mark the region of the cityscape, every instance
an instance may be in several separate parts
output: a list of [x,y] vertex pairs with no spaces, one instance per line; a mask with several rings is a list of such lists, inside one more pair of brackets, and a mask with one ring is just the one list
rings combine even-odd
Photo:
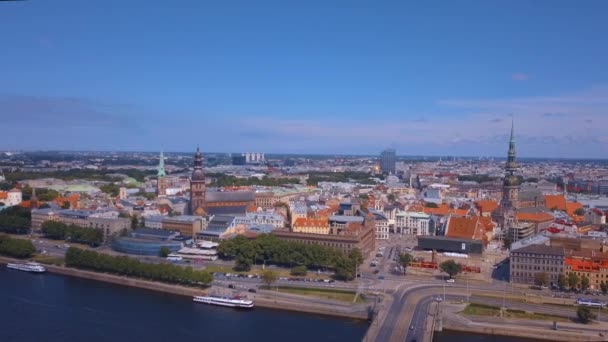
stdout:
[[[230,5],[209,2],[104,4],[61,0],[52,5],[35,1],[0,1],[0,22],[23,29],[0,42],[16,47],[0,58],[9,78],[0,81],[0,239],[2,341],[166,341],[170,340],[333,341],[481,342],[608,341],[608,142],[605,137],[608,75],[602,63],[608,56],[608,48],[600,43],[608,28],[600,13],[608,8],[602,1],[493,4],[482,2],[444,4],[432,10],[422,5],[383,2],[376,4],[337,3]],[[427,59],[437,62],[438,76]]]

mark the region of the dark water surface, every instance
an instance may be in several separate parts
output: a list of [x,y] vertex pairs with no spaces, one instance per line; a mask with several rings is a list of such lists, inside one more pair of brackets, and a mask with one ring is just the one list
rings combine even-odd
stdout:
[[281,341],[295,342],[300,341],[312,342],[329,341],[360,341],[369,326],[364,322],[257,308],[252,311],[242,311],[193,303],[189,298],[108,284],[94,281],[49,274],[38,275],[6,269],[3,264],[0,268],[0,341],[47,341],[52,342],[83,341],[87,342],[108,341],[160,341],[183,342],[208,341]]

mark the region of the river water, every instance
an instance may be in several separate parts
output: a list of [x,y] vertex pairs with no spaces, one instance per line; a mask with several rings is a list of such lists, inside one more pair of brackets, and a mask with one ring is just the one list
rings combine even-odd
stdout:
[[[51,274],[34,274],[6,269],[3,265],[0,272],[0,342],[40,341],[51,342],[82,341],[91,342],[112,341],[164,341],[179,342],[202,341],[265,341],[310,342],[333,341],[360,341],[369,327],[365,322],[258,308],[251,311],[242,311],[193,303],[189,298],[100,282]],[[435,335],[434,342],[512,342],[533,341],[506,337],[484,336],[450,332],[443,332]]]
[[125,287],[89,280],[49,274],[40,275],[5,269],[3,265],[0,269],[0,341],[46,341],[50,342],[83,341],[89,342],[106,341],[165,341],[178,342],[201,341],[286,341],[290,342],[343,341],[360,341],[369,326],[364,322],[257,308],[252,311],[244,311],[193,303],[190,298]]

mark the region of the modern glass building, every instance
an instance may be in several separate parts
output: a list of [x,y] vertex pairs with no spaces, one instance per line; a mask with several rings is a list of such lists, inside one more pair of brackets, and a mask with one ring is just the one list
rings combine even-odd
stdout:
[[380,167],[382,174],[395,174],[396,172],[396,150],[394,149],[387,149],[383,151],[382,150],[380,157]]
[[182,247],[182,243],[177,241],[165,240],[166,241],[158,240],[127,237],[123,237],[117,239],[112,242],[112,249],[118,252],[137,255],[143,255],[158,256],[162,247],[167,247],[172,252],[178,252]]

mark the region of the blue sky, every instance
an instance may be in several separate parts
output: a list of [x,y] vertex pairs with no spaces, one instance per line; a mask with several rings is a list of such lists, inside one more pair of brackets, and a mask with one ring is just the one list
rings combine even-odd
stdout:
[[511,116],[515,118],[519,156],[608,158],[608,43],[607,1],[432,1],[421,3],[398,1],[124,1],[34,0],[21,2],[0,2],[0,115],[1,149],[60,149],[189,151],[199,144],[204,151],[232,152],[253,151],[288,153],[376,153],[388,146],[408,155],[463,155],[502,156],[506,153]]

